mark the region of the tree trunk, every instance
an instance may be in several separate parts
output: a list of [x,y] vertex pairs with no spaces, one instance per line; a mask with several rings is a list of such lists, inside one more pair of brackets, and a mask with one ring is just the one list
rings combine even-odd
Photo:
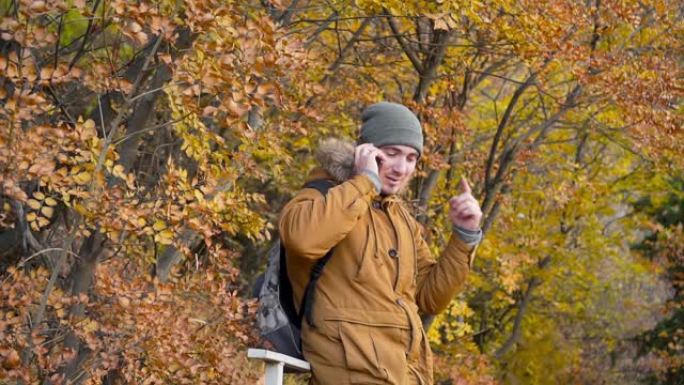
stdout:
[[[71,286],[71,295],[77,297],[81,294],[86,294],[90,288],[92,284],[98,259],[102,252],[104,243],[103,234],[98,231],[94,231],[89,237],[84,240],[78,253],[80,257],[77,261],[68,278],[68,282]],[[82,368],[82,364],[88,357],[91,351],[80,340],[73,331],[69,331],[65,337],[64,346],[67,349],[71,349],[77,354],[67,365],[64,370],[65,377],[73,384],[78,384],[87,379],[87,375],[81,375]],[[70,311],[70,319],[79,320],[85,316],[85,308],[84,304],[76,304],[71,306]]]

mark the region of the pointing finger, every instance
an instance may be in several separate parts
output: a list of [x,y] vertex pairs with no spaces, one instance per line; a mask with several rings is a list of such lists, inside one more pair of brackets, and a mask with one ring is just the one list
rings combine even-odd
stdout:
[[459,188],[461,192],[466,193],[472,193],[471,187],[470,186],[466,178],[467,177],[462,177],[459,184]]

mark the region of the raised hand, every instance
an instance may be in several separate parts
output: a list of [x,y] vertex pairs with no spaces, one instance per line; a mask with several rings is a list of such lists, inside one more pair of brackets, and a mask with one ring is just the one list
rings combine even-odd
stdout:
[[482,216],[482,212],[479,204],[472,194],[471,189],[466,179],[462,178],[459,185],[460,194],[453,197],[449,200],[450,205],[449,218],[453,224],[464,229],[471,230],[478,230],[480,227],[480,223]]

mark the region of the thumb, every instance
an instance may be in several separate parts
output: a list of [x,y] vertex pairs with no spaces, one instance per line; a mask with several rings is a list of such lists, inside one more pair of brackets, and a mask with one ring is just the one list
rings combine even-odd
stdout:
[[470,186],[466,178],[467,177],[462,177],[459,184],[459,188],[462,193],[471,193],[472,191]]

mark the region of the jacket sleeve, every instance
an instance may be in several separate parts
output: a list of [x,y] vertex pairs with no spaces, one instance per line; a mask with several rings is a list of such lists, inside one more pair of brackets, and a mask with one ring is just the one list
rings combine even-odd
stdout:
[[358,175],[330,189],[325,196],[314,189],[304,189],[284,207],[279,222],[280,237],[288,253],[311,259],[317,259],[322,257],[348,234],[361,217],[368,209],[370,200],[377,194],[375,186],[369,177],[365,175]]
[[416,302],[421,311],[428,314],[437,314],[446,308],[452,299],[462,287],[471,268],[477,245],[468,246],[457,234],[452,232],[450,239],[438,260],[432,258],[428,245],[420,233],[414,234],[417,244],[417,283]]

